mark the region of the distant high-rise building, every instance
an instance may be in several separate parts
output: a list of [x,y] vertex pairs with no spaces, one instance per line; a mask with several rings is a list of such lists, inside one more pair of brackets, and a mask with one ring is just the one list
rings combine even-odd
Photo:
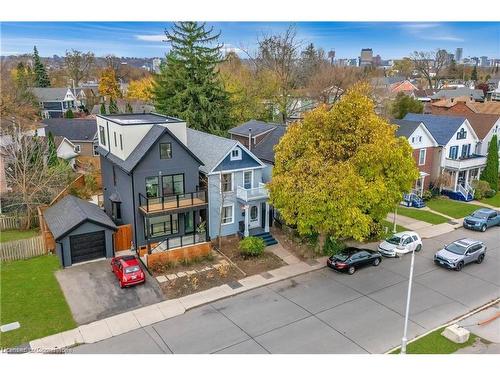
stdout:
[[377,56],[373,57],[373,61],[372,59],[373,65],[378,66],[383,65],[381,64],[382,60],[380,55],[375,55]]
[[460,62],[462,60],[463,52],[463,48],[457,48],[456,50],[455,57],[455,61]]
[[335,50],[330,50],[328,53],[328,57],[330,61],[331,64],[333,64],[335,59]]
[[154,58],[152,61],[152,68],[153,72],[157,74],[161,72],[160,71],[161,59],[159,58]]
[[373,50],[370,48],[363,48],[361,51],[360,60],[360,64],[358,65],[362,66],[371,65],[373,62]]
[[355,59],[349,59],[348,61],[348,65],[351,66],[358,66],[358,59],[354,58]]
[[480,66],[483,67],[487,67],[488,65],[488,57],[486,56],[481,56],[480,59]]

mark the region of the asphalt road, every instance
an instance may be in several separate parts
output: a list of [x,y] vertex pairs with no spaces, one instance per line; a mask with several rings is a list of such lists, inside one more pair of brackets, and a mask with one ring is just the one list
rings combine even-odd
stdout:
[[[96,343],[75,347],[75,353],[382,353],[398,345],[402,335],[408,276],[411,255],[407,255],[401,259],[384,259],[380,266],[361,269],[352,276],[324,269],[279,282],[188,311],[183,315]],[[491,228],[485,233],[473,232],[462,229],[425,241],[423,250],[416,255],[414,282],[409,329],[409,339],[447,322],[500,296],[500,228]],[[458,273],[438,267],[432,261],[433,254],[441,246],[463,236],[484,240],[489,248],[483,264],[470,264]]]

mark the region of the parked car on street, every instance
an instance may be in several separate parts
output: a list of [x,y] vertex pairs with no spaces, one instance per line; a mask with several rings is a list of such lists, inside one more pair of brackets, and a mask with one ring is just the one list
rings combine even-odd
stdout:
[[464,228],[475,230],[479,230],[485,232],[488,227],[500,225],[500,213],[492,209],[486,208],[481,209],[477,210],[470,215],[464,218],[463,224]]
[[371,250],[352,247],[347,247],[337,254],[330,257],[327,261],[328,267],[341,272],[345,272],[351,275],[355,273],[357,269],[369,265],[378,266],[382,260],[380,253]]
[[112,272],[114,273],[118,280],[121,288],[138,284],[145,282],[145,275],[141,267],[137,258],[131,254],[127,256],[121,256],[112,258],[111,263]]
[[483,262],[487,248],[483,242],[468,238],[457,240],[447,245],[442,249],[437,252],[434,256],[434,262],[441,266],[459,271],[468,263],[475,262],[479,264]]
[[405,254],[414,251],[419,252],[423,246],[421,237],[415,232],[411,231],[405,231],[394,234],[390,237],[379,244],[378,250],[383,256],[390,257],[398,257]]

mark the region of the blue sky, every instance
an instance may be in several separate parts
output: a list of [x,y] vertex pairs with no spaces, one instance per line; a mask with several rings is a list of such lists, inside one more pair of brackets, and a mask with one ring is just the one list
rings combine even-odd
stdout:
[[[464,56],[484,56],[500,58],[500,23],[486,22],[410,22],[406,23],[388,22],[299,22],[294,24],[297,30],[298,38],[306,43],[311,42],[326,50],[335,49],[337,58],[354,58],[358,56],[361,48],[373,48],[375,54],[379,54],[384,58],[400,58],[415,50],[430,50],[443,47],[453,53],[458,46],[464,49]],[[164,41],[164,29],[172,25],[168,22],[5,22],[0,24],[1,30],[0,55],[18,54],[30,52],[36,44],[42,56],[63,55],[67,49],[76,49],[84,51],[92,51],[99,56],[110,54],[132,57],[146,57],[163,56],[169,47]],[[290,23],[272,22],[211,22],[207,24],[221,33],[220,42],[229,48],[253,50],[259,37],[270,33],[284,31]]]

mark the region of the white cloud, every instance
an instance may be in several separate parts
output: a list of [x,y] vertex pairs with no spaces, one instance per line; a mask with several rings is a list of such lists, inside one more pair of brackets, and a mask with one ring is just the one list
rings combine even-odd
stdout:
[[142,41],[155,42],[162,42],[167,40],[168,39],[165,34],[143,34],[141,35],[135,35],[135,38]]
[[426,38],[430,40],[445,41],[463,42],[465,41],[463,38],[451,36],[430,36]]
[[401,25],[403,28],[417,30],[424,29],[428,29],[435,28],[440,26],[440,24],[436,23],[412,23],[410,24],[403,24]]

